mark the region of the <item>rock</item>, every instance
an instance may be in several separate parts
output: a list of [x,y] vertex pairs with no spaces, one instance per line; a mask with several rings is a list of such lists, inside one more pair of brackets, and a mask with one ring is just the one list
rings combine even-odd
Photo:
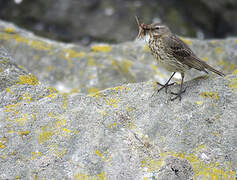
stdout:
[[[181,101],[170,102],[170,91],[178,91],[179,85],[173,85],[167,94],[163,91],[156,93],[157,87],[152,81],[124,85],[111,88],[89,95],[77,93],[59,93],[39,82],[34,75],[28,73],[14,63],[18,60],[11,57],[4,48],[0,48],[0,78],[1,82],[0,101],[0,179],[105,179],[159,179],[168,173],[171,179],[177,179],[183,177],[190,179],[234,179],[237,164],[236,147],[237,141],[236,137],[237,115],[237,75],[229,75],[224,78],[211,75],[185,82],[183,86],[188,87]],[[14,43],[14,39],[8,42]]]
[[237,1],[233,0],[211,0],[207,1],[185,0],[181,1],[171,0],[167,1],[161,0],[149,0],[149,2],[140,0],[127,1],[123,0],[114,1],[108,0],[92,0],[88,1],[84,0],[77,1],[73,0],[58,0],[44,1],[40,0],[28,1],[24,0],[6,1],[0,1],[0,18],[6,20],[10,21],[36,32],[41,35],[52,38],[69,42],[80,42],[85,44],[96,41],[109,42],[121,42],[135,39],[137,31],[136,24],[134,18],[135,15],[139,16],[145,23],[150,23],[154,20],[161,19],[170,26],[173,31],[180,35],[191,37],[203,36],[206,38],[223,38],[229,36],[237,35],[237,25],[233,22],[237,15]]
[[169,180],[174,179],[172,180],[181,179],[179,180],[184,179],[186,180],[194,178],[193,177],[193,172],[192,167],[189,162],[185,159],[182,159],[170,156],[165,159],[164,162],[165,165],[161,167],[160,172],[157,174],[156,179],[163,180]]
[[[14,57],[13,61],[35,75],[40,81],[52,87],[61,92],[72,92],[92,93],[103,89],[120,85],[127,83],[142,82],[154,79],[159,82],[163,83],[169,78],[170,74],[166,71],[157,65],[148,48],[143,41],[128,42],[115,45],[107,44],[94,44],[89,47],[71,44],[61,43],[46,39],[41,38],[12,24],[6,22],[0,21],[0,42]],[[201,58],[211,65],[227,74],[236,73],[237,45],[237,38],[232,38],[223,40],[207,40],[183,39],[194,51]],[[192,70],[185,74],[185,80],[189,80],[204,74],[196,70]],[[176,76],[177,79],[181,76]]]

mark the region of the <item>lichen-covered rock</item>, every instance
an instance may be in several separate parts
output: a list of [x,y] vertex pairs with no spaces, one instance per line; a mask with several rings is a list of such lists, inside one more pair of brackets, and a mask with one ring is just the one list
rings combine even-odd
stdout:
[[[6,22],[0,21],[0,43],[14,56],[15,62],[25,68],[32,73],[42,82],[57,89],[59,91],[68,92],[72,91],[75,92],[92,93],[107,88],[120,85],[126,83],[141,82],[154,79],[162,83],[170,76],[165,70],[158,66],[155,60],[151,55],[147,46],[141,41],[130,42],[114,45],[105,44],[93,45],[90,47],[84,47],[79,45],[67,44],[57,42],[37,37],[31,33],[26,31]],[[202,40],[186,39],[184,40],[196,53],[202,59],[214,67],[223,71],[227,74],[236,73],[237,55],[237,38],[222,40]],[[189,80],[204,73],[192,70],[185,75],[185,80]]]
[[74,93],[60,93],[40,83],[34,75],[28,73],[15,64],[16,60],[10,57],[6,51],[0,48],[0,78],[1,82],[0,101],[0,179],[102,179],[178,179],[182,178],[191,179],[234,179],[237,162],[236,148],[237,144],[236,134],[237,118],[237,75],[229,75],[223,78],[212,75],[197,78],[183,84],[188,88],[181,101],[170,101],[170,91],[177,91],[180,86],[176,85],[170,88],[168,94],[163,91],[156,93],[157,87],[152,81],[141,83],[122,85],[89,95]]

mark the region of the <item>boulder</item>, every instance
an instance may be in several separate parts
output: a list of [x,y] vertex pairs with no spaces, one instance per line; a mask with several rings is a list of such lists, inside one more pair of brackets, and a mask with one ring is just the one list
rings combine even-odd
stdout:
[[[203,76],[184,83],[187,89],[181,101],[170,101],[171,93],[179,89],[178,85],[171,86],[167,94],[163,91],[157,93],[157,84],[151,81],[127,84],[110,88],[88,95],[80,93],[61,93],[39,81],[35,75],[29,73],[17,64],[19,56],[19,52],[23,52],[21,56],[27,58],[27,53],[33,55],[39,51],[31,49],[26,49],[30,44],[21,42],[19,48],[12,46],[11,51],[16,51],[16,58],[10,56],[6,49],[0,47],[0,173],[0,179],[101,179],[175,179],[234,179],[237,162],[236,150],[237,142],[236,136],[237,116],[237,75],[228,75],[224,78],[213,75]],[[11,39],[7,42],[14,44],[15,40]],[[113,46],[115,53],[118,46]],[[57,51],[42,51],[46,53]]]

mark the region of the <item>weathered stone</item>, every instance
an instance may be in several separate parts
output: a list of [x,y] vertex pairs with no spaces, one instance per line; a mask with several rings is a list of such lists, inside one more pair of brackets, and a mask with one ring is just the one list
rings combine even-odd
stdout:
[[156,93],[157,87],[152,81],[140,83],[128,84],[111,88],[89,95],[75,93],[71,94],[59,93],[37,81],[34,75],[27,73],[13,62],[18,62],[10,57],[5,50],[0,48],[0,78],[1,82],[0,105],[0,179],[32,179],[36,178],[57,179],[150,179],[155,178],[159,179],[160,175],[170,174],[170,179],[181,177],[197,179],[234,179],[237,160],[236,152],[237,142],[236,136],[237,116],[237,75],[229,75],[223,78],[212,75],[197,78],[191,81],[185,82],[183,86],[188,87],[181,101],[170,102],[170,91],[177,91],[180,86],[176,85],[170,88],[168,94],[163,91]]

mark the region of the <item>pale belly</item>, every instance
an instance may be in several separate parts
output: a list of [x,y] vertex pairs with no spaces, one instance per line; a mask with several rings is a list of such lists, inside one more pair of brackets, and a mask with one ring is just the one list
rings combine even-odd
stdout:
[[149,47],[153,56],[154,56],[158,63],[160,65],[166,69],[167,70],[171,72],[184,72],[189,69],[191,69],[186,65],[185,65],[178,61],[177,60],[174,56],[165,52],[164,47],[161,43],[162,42],[156,41],[154,46],[153,44],[154,44],[151,39],[149,39],[148,44]]

